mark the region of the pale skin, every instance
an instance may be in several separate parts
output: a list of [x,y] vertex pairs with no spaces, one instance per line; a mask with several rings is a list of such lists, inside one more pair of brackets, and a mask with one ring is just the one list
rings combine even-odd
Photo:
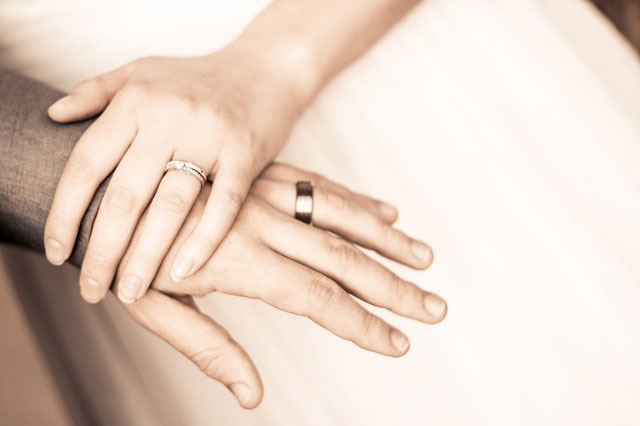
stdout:
[[[354,243],[374,250],[386,257],[417,269],[427,268],[433,259],[430,251],[426,257],[412,249],[412,239],[392,226],[398,214],[384,203],[353,192],[320,176],[283,164],[275,164],[268,167],[254,183],[236,221],[218,249],[200,270],[178,284],[170,278],[170,256],[161,264],[150,291],[135,303],[125,305],[134,318],[185,354],[211,377],[225,384],[244,408],[253,408],[261,401],[263,389],[257,369],[247,354],[220,325],[198,311],[190,295],[201,296],[215,291],[259,299],[279,309],[307,317],[336,335],[368,350],[395,357],[404,355],[411,345],[406,335],[357,303],[356,298],[387,309],[402,316],[430,324],[440,322],[448,312],[446,302],[439,296],[401,278],[357,248]],[[295,181],[308,180],[315,184],[314,226],[303,224],[292,217],[295,194]],[[201,220],[211,188],[208,184],[196,201],[169,252],[173,255]],[[118,275],[126,271],[150,217],[151,206],[144,214],[121,264]],[[182,212],[170,208],[165,214],[176,216]]]
[[[97,215],[81,269],[80,286],[82,297],[93,304],[101,301],[115,281],[113,290],[138,321],[178,349],[212,377],[226,385],[245,409],[257,406],[263,394],[262,383],[249,356],[218,323],[198,311],[191,297],[217,291],[260,299],[280,309],[308,317],[331,332],[366,349],[390,356],[402,356],[409,349],[408,337],[358,304],[357,298],[425,323],[438,323],[448,310],[442,298],[402,279],[358,249],[354,244],[373,249],[388,258],[420,270],[430,266],[434,256],[429,246],[392,228],[398,214],[392,206],[350,191],[319,176],[284,165],[269,166],[286,141],[298,117],[326,83],[378,39],[418,1],[414,0],[276,0],[230,45],[207,56],[183,58],[146,57],[81,83],[73,92],[50,107],[49,116],[59,122],[70,122],[101,114],[76,145],[63,172],[45,228],[46,257],[54,264],[62,264],[72,252],[80,222],[100,182],[113,173]],[[315,186],[314,227],[292,219],[296,180],[312,180]],[[174,171],[164,174],[164,165],[175,158],[199,165],[213,183],[202,188],[193,176]]]
[[[319,91],[334,75],[355,59],[382,35],[415,4],[418,0],[276,0],[259,15],[238,38],[224,49],[202,57],[176,58],[152,57],[140,59],[82,83],[69,95],[50,107],[49,116],[58,122],[71,122],[102,113],[77,143],[61,177],[45,229],[45,247],[47,258],[54,264],[62,264],[71,253],[81,220],[98,185],[109,173],[113,175],[98,213],[81,270],[80,289],[85,300],[95,304],[106,295],[143,212],[150,205],[147,222],[120,278],[118,298],[129,304],[143,296],[167,256],[188,212],[201,192],[198,180],[176,173],[163,174],[165,164],[174,158],[198,164],[214,183],[201,219],[169,259],[173,281],[184,280],[199,271],[216,250],[236,219],[253,181],[281,149],[298,117]],[[160,210],[161,205],[170,205],[183,214],[169,217]],[[425,253],[430,250],[427,245],[415,240],[415,247]]]

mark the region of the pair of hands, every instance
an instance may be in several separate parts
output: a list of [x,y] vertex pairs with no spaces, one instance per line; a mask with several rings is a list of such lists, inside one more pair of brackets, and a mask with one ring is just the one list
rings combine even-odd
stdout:
[[[123,305],[139,322],[166,340],[197,364],[206,374],[226,385],[245,409],[255,407],[262,397],[263,389],[258,372],[247,354],[220,325],[198,311],[190,295],[201,296],[215,291],[259,299],[281,310],[307,317],[336,335],[353,342],[362,348],[390,356],[402,356],[409,350],[409,339],[401,332],[363,307],[352,296],[392,311],[400,315],[427,323],[437,323],[446,316],[447,306],[442,298],[402,279],[361,251],[353,243],[372,249],[385,256],[412,267],[422,269],[431,265],[432,252],[393,227],[397,214],[388,205],[351,191],[322,177],[282,164],[271,164],[255,182],[232,228],[218,249],[201,270],[178,284],[170,276],[170,259],[200,220],[210,191],[210,185],[206,186],[197,200],[167,257],[161,265],[149,292],[135,303]],[[314,227],[293,219],[295,200],[295,183],[298,179],[314,181]],[[122,274],[149,217],[145,212],[117,274]]]
[[[179,159],[197,164],[209,179],[216,178],[202,218],[178,251],[172,265],[172,277],[178,282],[199,270],[211,256],[232,225],[246,197],[252,182],[279,151],[302,107],[276,77],[268,79],[269,74],[260,61],[252,61],[235,50],[228,48],[206,57],[188,58],[144,58],[82,83],[70,94],[49,107],[49,117],[60,122],[76,121],[104,111],[78,141],[62,174],[45,227],[45,248],[48,259],[55,264],[62,264],[72,252],[80,222],[98,186],[109,174],[113,173],[95,222],[81,271],[81,294],[88,302],[97,303],[105,296],[113,280],[116,269],[146,206],[151,203],[147,224],[122,278],[120,298],[124,303],[132,303],[144,294],[202,188],[195,178],[181,173],[164,173],[164,167],[170,160]],[[167,215],[167,210],[181,213]]]
[[[364,348],[391,356],[402,356],[409,348],[409,338],[355,302],[354,296],[407,317],[429,323],[439,322],[447,314],[445,301],[400,278],[355,247],[353,243],[376,250],[384,256],[415,268],[427,268],[432,260],[431,248],[391,227],[398,215],[393,207],[351,191],[321,177],[281,164],[268,165],[283,143],[305,103],[283,82],[264,78],[272,74],[244,57],[226,49],[208,58],[146,58],[85,82],[48,110],[52,119],[62,122],[76,121],[104,111],[77,143],[61,178],[45,228],[45,247],[49,261],[61,265],[71,253],[82,217],[100,182],[114,172],[97,214],[81,271],[80,285],[83,297],[94,304],[104,297],[115,278],[114,291],[137,320],[189,357],[209,375],[228,386],[244,408],[256,407],[262,396],[262,383],[250,358],[220,325],[198,311],[192,297],[216,291],[260,299],[285,311],[306,316],[336,334]],[[314,228],[293,219],[296,180],[314,182]],[[215,182],[201,189],[197,180],[187,174],[171,172],[163,176],[164,165],[174,158],[198,164]]]

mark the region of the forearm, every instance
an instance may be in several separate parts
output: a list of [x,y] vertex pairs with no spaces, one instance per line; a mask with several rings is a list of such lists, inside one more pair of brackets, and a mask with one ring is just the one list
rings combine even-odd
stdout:
[[278,75],[287,80],[287,84],[294,85],[302,99],[307,102],[337,73],[363,53],[413,7],[420,0],[356,0],[352,1],[332,0],[276,0],[265,9],[231,45],[236,48],[249,50]]
[[[58,181],[70,152],[80,136],[89,125],[90,121],[64,125],[54,123],[46,115],[47,107],[62,94],[43,84],[4,70],[0,69],[0,157],[3,161],[0,165],[0,237],[2,241],[17,243],[40,251],[43,250],[43,238],[44,226]],[[78,266],[83,258],[92,224],[104,189],[104,183],[97,193],[83,220],[78,239],[70,262]]]

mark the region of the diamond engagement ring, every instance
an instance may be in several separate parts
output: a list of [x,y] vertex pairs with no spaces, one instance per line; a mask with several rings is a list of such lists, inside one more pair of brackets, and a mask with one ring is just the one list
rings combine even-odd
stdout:
[[190,162],[179,160],[172,160],[167,163],[165,167],[165,173],[174,170],[184,172],[189,174],[197,178],[201,185],[204,185],[207,179],[202,169],[196,165]]

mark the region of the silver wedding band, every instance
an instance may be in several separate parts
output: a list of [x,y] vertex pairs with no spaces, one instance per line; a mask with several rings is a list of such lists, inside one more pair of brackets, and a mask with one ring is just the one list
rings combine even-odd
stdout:
[[298,181],[296,184],[295,218],[307,224],[311,224],[312,220],[313,206],[313,185],[307,181]]
[[175,170],[176,171],[180,171],[188,174],[197,178],[201,185],[204,185],[207,180],[203,170],[196,165],[190,162],[179,160],[172,160],[167,163],[165,167],[165,173]]

